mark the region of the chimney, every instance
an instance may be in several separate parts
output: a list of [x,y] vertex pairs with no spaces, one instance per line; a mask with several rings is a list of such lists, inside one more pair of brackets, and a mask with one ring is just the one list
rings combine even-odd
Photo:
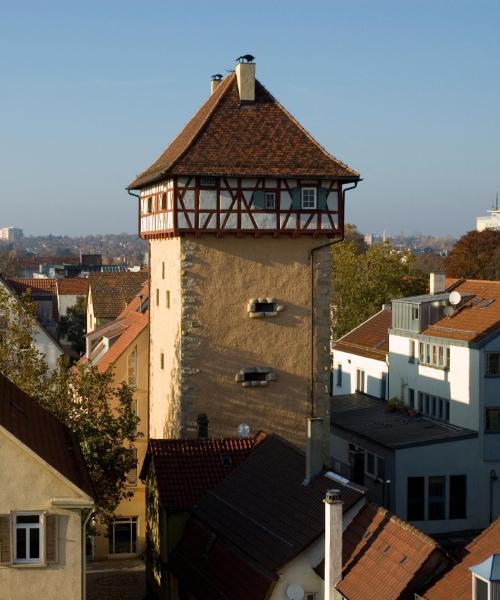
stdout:
[[307,418],[306,465],[306,476],[304,481],[304,485],[308,485],[315,476],[322,472],[323,468],[323,445],[322,441],[323,435],[323,418]]
[[208,418],[206,414],[203,413],[198,415],[197,420],[197,439],[208,439],[208,426],[209,422]]
[[342,543],[343,525],[342,521],[343,513],[343,503],[341,499],[341,495],[338,489],[327,490],[324,501],[325,505],[325,546],[324,569],[324,600],[335,600],[336,595],[335,588],[342,576]]
[[219,86],[222,82],[223,78],[222,74],[216,74],[211,76],[211,94],[215,93],[214,92]]
[[434,295],[442,293],[445,291],[445,273],[435,272],[430,273],[430,295]]
[[250,103],[255,101],[255,63],[251,62],[255,58],[250,55],[244,55],[238,59],[238,62],[236,66],[236,72],[239,94],[241,103]]

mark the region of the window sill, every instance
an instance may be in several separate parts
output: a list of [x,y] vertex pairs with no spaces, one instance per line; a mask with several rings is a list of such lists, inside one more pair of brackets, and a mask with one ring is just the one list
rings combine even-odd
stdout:
[[49,565],[46,563],[43,562],[39,563],[13,563],[9,565],[5,565],[13,568],[19,568],[23,569],[30,568],[34,568],[38,569],[41,568],[45,568]]

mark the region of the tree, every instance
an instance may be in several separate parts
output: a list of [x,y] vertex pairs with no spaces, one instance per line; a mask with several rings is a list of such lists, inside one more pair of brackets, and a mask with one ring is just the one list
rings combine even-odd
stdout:
[[460,238],[452,248],[445,260],[445,271],[448,276],[478,279],[491,279],[496,280],[500,279],[500,267],[499,263],[500,253],[500,231],[486,229],[480,232],[474,230],[470,231]]
[[358,231],[357,226],[353,224],[345,224],[344,231],[344,241],[348,243],[354,243],[355,248],[357,253],[360,254],[364,252],[369,248],[365,241],[364,235]]
[[78,356],[82,355],[85,350],[86,315],[86,301],[84,297],[78,297],[74,306],[68,308],[66,315],[62,316],[60,320],[60,333],[65,336],[71,344],[71,346]]
[[383,304],[391,301],[392,299],[425,292],[427,288],[427,278],[423,275],[413,273],[412,268],[414,258],[409,252],[399,253],[388,243],[371,245],[365,253],[358,254],[354,243],[343,242],[333,247],[332,254],[332,309],[333,313],[332,332],[334,339],[337,339],[358,325],[381,309]]
[[108,521],[120,500],[128,496],[125,485],[127,473],[135,466],[133,443],[139,435],[137,431],[138,418],[132,406],[132,389],[124,383],[115,388],[112,383],[112,372],[100,373],[95,367],[82,365],[70,369],[66,358],[61,358],[55,370],[49,370],[44,356],[30,343],[36,328],[35,307],[29,297],[13,298],[0,286],[0,372],[63,422],[77,436],[96,492],[96,504],[95,515],[102,521]]

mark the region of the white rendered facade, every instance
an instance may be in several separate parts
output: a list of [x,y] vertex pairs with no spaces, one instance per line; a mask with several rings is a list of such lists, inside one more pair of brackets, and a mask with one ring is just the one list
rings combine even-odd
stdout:
[[385,361],[343,351],[334,350],[333,357],[333,370],[332,395],[341,395],[354,393],[360,391],[384,399],[388,399],[387,378],[388,366]]

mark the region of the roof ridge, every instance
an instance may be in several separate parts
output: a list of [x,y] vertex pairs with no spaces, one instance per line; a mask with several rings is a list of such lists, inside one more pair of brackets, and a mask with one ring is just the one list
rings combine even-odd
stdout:
[[360,177],[360,174],[353,169],[348,164],[344,163],[331,154],[310,134],[308,130],[304,128],[296,118],[292,115],[260,81],[256,79],[256,83],[258,83],[282,111],[314,144],[327,157],[351,172],[353,176]]
[[[386,312],[392,311],[392,305],[391,308],[383,308],[368,318],[357,326],[352,329],[339,338],[334,342],[334,345],[342,340],[347,336],[354,332],[377,316],[381,314],[386,311],[388,311]],[[387,335],[389,335],[388,332]]]
[[400,527],[404,530],[410,532],[432,546],[436,548],[440,547],[437,541],[432,538],[412,525],[407,521],[402,520],[389,510],[383,507],[373,504],[371,504],[379,513],[389,517],[389,521]]

